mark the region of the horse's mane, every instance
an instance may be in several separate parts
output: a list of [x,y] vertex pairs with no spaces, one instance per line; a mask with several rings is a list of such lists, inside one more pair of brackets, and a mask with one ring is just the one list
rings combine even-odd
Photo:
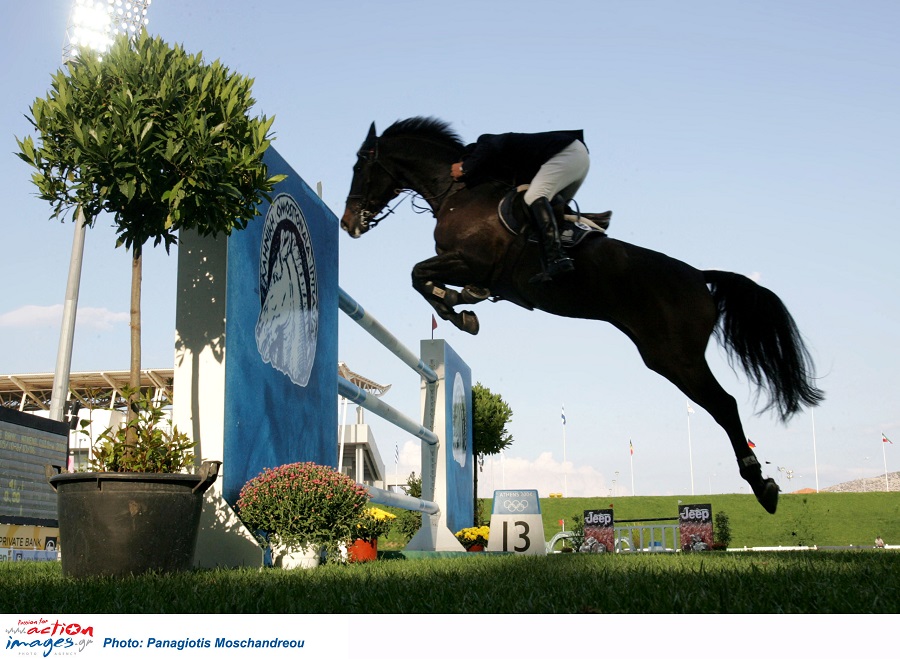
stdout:
[[382,137],[415,136],[431,139],[461,150],[465,147],[465,143],[451,127],[449,123],[433,117],[414,117],[397,121],[383,131]]

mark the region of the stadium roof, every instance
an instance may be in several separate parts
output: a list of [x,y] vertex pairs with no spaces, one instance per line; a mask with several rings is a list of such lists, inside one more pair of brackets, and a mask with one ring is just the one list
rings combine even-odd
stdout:
[[[123,389],[127,387],[129,379],[129,371],[92,371],[70,373],[69,389],[72,398],[80,401],[83,406],[95,408],[125,407]],[[54,374],[50,373],[0,375],[0,406],[25,412],[49,411]],[[141,371],[141,387],[160,390],[168,399],[172,400],[174,369],[147,369]],[[339,362],[338,374],[375,396],[381,396],[389,390],[392,385],[381,385],[350,370],[345,363]]]
[[[123,389],[127,387],[129,379],[129,371],[94,371],[70,373],[69,389],[73,398],[78,400],[86,407],[124,407]],[[0,375],[0,406],[26,412],[49,411],[54,373]],[[147,369],[141,371],[141,387],[162,390],[171,401],[173,385],[174,369]]]

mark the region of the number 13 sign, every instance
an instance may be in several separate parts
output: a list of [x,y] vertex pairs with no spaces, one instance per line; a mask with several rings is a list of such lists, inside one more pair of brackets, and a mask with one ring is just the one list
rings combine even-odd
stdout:
[[543,524],[537,490],[495,490],[493,500],[488,547],[488,551],[512,552],[523,554],[546,554]]

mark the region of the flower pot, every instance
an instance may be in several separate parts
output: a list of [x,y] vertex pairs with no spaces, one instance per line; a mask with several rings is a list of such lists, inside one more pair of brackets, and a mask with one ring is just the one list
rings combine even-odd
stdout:
[[321,562],[321,549],[316,545],[307,545],[301,548],[288,548],[282,545],[277,544],[273,544],[272,549],[272,566],[284,569],[311,569],[319,566]]
[[198,475],[184,474],[88,472],[51,474],[56,468],[47,466],[49,484],[56,490],[59,525],[59,543],[63,575],[78,578],[98,576],[123,576],[151,571],[168,572],[189,570],[192,566],[198,533],[204,492],[216,481],[220,462],[204,462]]
[[357,539],[350,545],[348,550],[349,562],[353,563],[358,562],[364,562],[376,560],[377,556],[377,537],[370,540]]
[[480,544],[475,544],[468,547],[466,551],[473,552],[483,552],[484,550],[484,546]]

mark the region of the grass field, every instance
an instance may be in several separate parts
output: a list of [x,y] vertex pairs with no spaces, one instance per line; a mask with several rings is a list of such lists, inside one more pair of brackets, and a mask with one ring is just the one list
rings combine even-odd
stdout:
[[[751,494],[736,494],[656,497],[579,498],[575,499],[552,498],[541,499],[546,540],[559,530],[558,519],[565,519],[568,529],[574,515],[583,515],[583,510],[613,508],[615,520],[673,517],[677,515],[678,503],[711,503],[714,516],[720,510],[728,515],[732,533],[731,547],[819,545],[824,546],[872,546],[877,535],[881,535],[889,544],[900,544],[900,492],[781,494],[776,515],[766,513]],[[483,510],[489,513],[491,503],[487,501]]]
[[[4,611],[72,613],[523,613],[900,613],[900,551],[867,549],[858,551],[708,552],[697,554],[635,554],[519,556],[474,554],[424,560],[401,560],[398,553],[384,554],[378,562],[352,565],[326,564],[314,570],[283,571],[275,569],[206,570],[174,575],[148,575],[124,579],[71,580],[62,576],[60,563],[2,563],[0,569]],[[546,539],[559,530],[558,519],[567,521],[589,509],[613,507],[616,520],[676,516],[679,498],[683,503],[712,503],[713,512],[727,512],[733,535],[731,546],[842,546],[871,547],[877,534],[890,544],[900,544],[900,493],[828,493],[782,496],[776,516],[766,514],[751,495],[722,495],[687,497],[633,497],[541,500]],[[391,535],[379,548],[401,548],[402,540]]]
[[205,570],[173,575],[151,575],[122,579],[71,580],[62,576],[59,563],[7,563],[0,565],[4,612],[29,613],[231,613],[365,613],[369,614],[548,613],[755,613],[897,613],[900,609],[900,550],[808,552],[596,555],[562,554],[534,557],[506,555],[464,554],[459,557],[422,560],[387,560],[355,565],[327,564],[315,569],[286,571],[277,569]]

